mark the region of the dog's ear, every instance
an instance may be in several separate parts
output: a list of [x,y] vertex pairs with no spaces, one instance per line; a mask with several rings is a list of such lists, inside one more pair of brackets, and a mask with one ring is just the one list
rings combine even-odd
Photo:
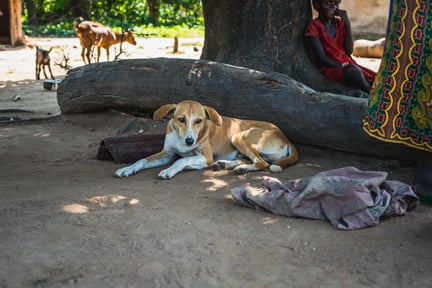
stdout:
[[163,118],[172,118],[173,115],[175,110],[176,110],[177,106],[176,104],[167,104],[162,106],[154,112],[153,117],[154,120],[160,120]]
[[213,108],[208,106],[204,106],[205,111],[208,118],[210,120],[215,124],[219,126],[222,125],[222,118],[218,112]]

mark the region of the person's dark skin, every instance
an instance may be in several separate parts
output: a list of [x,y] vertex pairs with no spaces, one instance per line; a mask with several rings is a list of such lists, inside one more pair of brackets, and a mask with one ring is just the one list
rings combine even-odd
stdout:
[[428,202],[432,203],[432,152],[421,151],[418,152],[417,159],[417,167],[413,181],[413,185],[415,188],[415,192],[419,195],[423,197],[428,198]]
[[[318,17],[325,27],[327,34],[331,37],[336,37],[336,25],[334,20],[335,16],[339,16],[345,23],[346,32],[346,36],[344,40],[344,49],[347,55],[351,55],[353,51],[353,41],[351,27],[347,11],[339,9],[339,1],[315,0],[313,3],[315,8],[319,13]],[[346,63],[340,63],[327,55],[325,52],[319,37],[309,37],[310,45],[314,53],[315,59],[317,61],[321,64],[330,67],[344,67],[343,72],[344,81],[366,92],[369,92],[371,87],[370,83],[364,77],[357,65]]]

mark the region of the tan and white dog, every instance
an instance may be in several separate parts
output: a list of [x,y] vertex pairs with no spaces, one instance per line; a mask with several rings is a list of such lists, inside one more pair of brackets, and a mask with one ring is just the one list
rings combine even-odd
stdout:
[[[164,147],[160,152],[142,159],[131,165],[120,169],[115,172],[115,176],[122,177],[129,176],[145,169],[157,167],[167,164],[176,159],[172,166],[160,172],[158,176],[163,179],[170,179],[183,170],[188,169],[203,169],[211,166],[213,170],[232,169],[235,174],[241,174],[251,171],[256,171],[268,168],[273,172],[279,172],[298,161],[298,152],[293,145],[276,125],[267,122],[239,119],[221,116],[215,109],[201,104],[195,101],[186,100],[175,104],[166,104],[155,111],[153,117],[155,121],[166,117],[170,119],[167,125]],[[246,163],[237,157],[239,153],[249,159],[253,163]]]

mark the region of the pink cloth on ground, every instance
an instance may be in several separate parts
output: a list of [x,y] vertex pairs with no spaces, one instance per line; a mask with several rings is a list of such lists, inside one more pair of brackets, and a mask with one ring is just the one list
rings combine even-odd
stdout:
[[386,180],[388,173],[377,171],[361,171],[353,167],[346,167],[319,173],[315,176],[294,180],[284,184],[274,177],[264,177],[260,187],[252,187],[248,183],[231,190],[234,201],[243,206],[263,208],[275,214],[293,217],[299,217],[329,221],[333,227],[343,230],[352,230],[375,226],[379,223],[380,217],[387,216],[405,215],[409,211],[413,209],[419,204],[419,200],[410,186],[399,181]]

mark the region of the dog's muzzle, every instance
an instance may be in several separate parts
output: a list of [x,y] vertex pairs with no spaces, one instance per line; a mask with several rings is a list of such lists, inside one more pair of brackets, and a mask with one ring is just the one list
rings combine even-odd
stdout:
[[185,139],[185,141],[186,145],[190,146],[194,144],[194,139],[189,137]]

